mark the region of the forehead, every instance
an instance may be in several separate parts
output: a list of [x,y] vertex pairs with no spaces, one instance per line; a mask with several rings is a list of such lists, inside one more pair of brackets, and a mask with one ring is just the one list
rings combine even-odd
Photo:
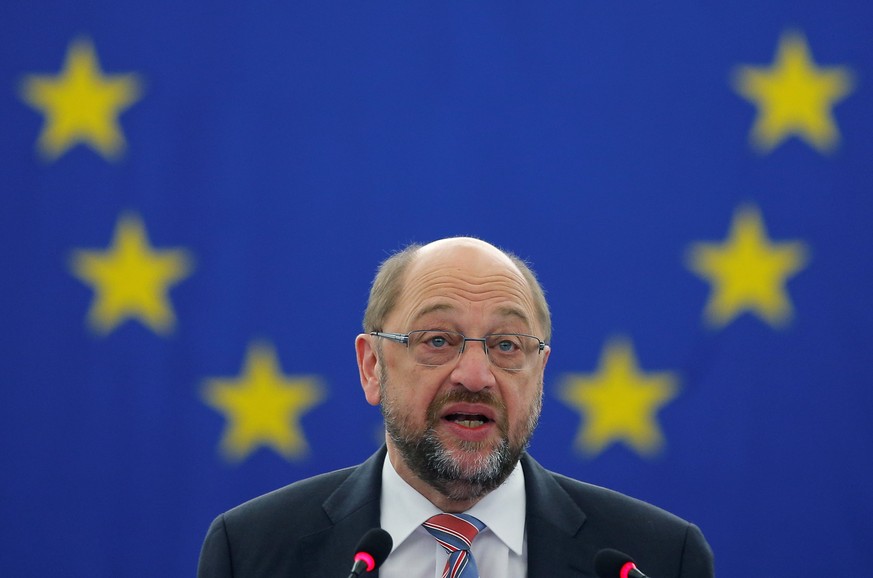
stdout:
[[465,317],[471,323],[480,319],[486,322],[510,319],[523,322],[525,327],[533,329],[535,321],[535,309],[530,289],[520,271],[508,257],[491,245],[476,240],[452,240],[453,242],[436,243],[423,247],[406,273],[401,294],[394,311],[389,315],[389,319],[406,330],[413,329],[412,324],[429,315],[444,315],[456,318]]

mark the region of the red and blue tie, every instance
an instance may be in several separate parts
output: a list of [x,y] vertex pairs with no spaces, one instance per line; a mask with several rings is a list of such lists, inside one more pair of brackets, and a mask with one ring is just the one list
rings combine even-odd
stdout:
[[474,559],[470,551],[471,543],[478,533],[487,526],[473,516],[466,514],[438,514],[428,519],[422,526],[429,532],[450,555],[442,574],[443,578],[479,578],[478,570]]

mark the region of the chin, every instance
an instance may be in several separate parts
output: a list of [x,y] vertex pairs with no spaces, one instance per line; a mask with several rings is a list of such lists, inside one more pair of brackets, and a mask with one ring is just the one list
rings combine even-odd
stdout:
[[457,441],[451,445],[443,443],[438,445],[439,449],[429,455],[430,469],[434,475],[449,484],[455,481],[461,484],[487,487],[492,489],[502,483],[516,465],[519,456],[514,455],[506,439],[502,439],[484,442]]
[[472,481],[485,480],[494,476],[497,468],[490,452],[477,455],[471,455],[467,453],[452,455],[451,459],[453,463],[453,467],[451,468],[458,479]]

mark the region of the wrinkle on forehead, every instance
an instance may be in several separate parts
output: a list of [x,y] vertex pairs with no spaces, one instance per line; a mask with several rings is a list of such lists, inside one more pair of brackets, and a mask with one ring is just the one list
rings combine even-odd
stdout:
[[491,314],[521,318],[531,329],[536,312],[531,292],[526,280],[513,262],[503,253],[491,245],[474,239],[461,238],[440,241],[424,246],[407,273],[401,299],[395,312],[408,323],[431,312],[440,311],[464,310],[477,305],[486,306]]
[[[462,309],[451,302],[446,300],[440,300],[433,303],[429,298],[420,308],[411,312],[409,320],[413,324],[420,319],[432,314],[445,312],[450,314],[457,313]],[[529,315],[524,311],[522,307],[512,304],[505,304],[494,308],[493,313],[499,318],[515,318],[521,321],[527,326],[531,327],[531,320]]]
[[526,286],[522,277],[491,276],[475,279],[461,278],[460,273],[450,272],[444,272],[438,275],[426,275],[413,279],[409,279],[404,290],[404,301],[414,301],[422,298],[425,294],[436,295],[443,293],[450,293],[471,302],[481,302],[498,299],[523,303],[533,306]]

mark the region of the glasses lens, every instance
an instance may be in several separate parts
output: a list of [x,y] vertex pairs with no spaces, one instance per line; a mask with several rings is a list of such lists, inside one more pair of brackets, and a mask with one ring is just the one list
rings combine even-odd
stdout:
[[458,355],[464,341],[463,335],[454,332],[440,331],[414,331],[409,333],[408,347],[416,362],[423,365],[436,366],[445,364],[455,359]]
[[532,336],[513,334],[494,334],[487,337],[486,343],[492,363],[500,368],[512,370],[525,369],[531,366],[539,349],[539,340]]

